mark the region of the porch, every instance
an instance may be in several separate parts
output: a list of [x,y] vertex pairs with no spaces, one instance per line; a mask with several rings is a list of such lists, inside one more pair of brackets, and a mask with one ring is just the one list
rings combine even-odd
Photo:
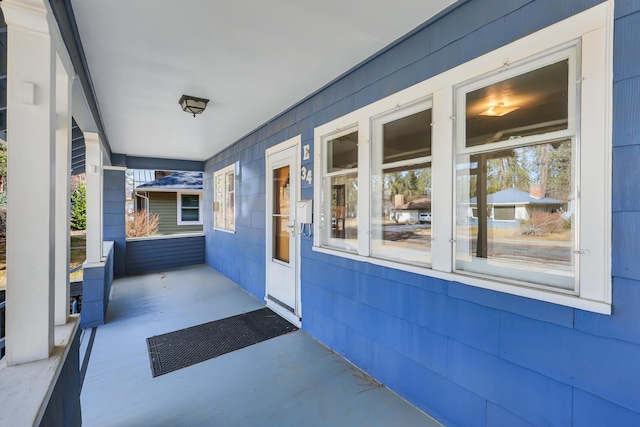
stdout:
[[91,330],[86,330],[81,345],[81,366],[87,352],[87,345],[92,342],[82,388],[81,401],[83,424],[87,426],[145,425],[222,425],[227,426],[276,425],[280,426],[295,425],[369,425],[436,426],[440,424],[364,374],[348,362],[300,330],[173,372],[153,378],[146,343],[146,338],[257,309],[264,305],[218,272],[205,265],[189,267],[116,279],[104,324],[94,330],[95,338],[90,340]]

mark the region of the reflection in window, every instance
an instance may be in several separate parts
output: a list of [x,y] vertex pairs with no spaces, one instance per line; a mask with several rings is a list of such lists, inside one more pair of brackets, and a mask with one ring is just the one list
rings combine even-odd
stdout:
[[464,131],[459,134],[466,139],[458,141],[457,169],[456,257],[455,270],[576,291],[575,234],[575,164],[576,138],[570,133],[575,127],[570,100],[576,100],[575,85],[569,85],[571,71],[575,72],[575,48],[556,54],[556,62],[544,64],[544,58],[538,61],[539,66],[518,74],[518,68],[498,74],[457,89],[465,101],[458,106],[464,119]]
[[333,172],[357,168],[358,164],[358,132],[354,132],[349,134],[332,139],[327,142],[327,172]]
[[373,159],[372,182],[373,193],[372,204],[372,233],[371,252],[373,256],[417,264],[426,264],[430,262],[431,244],[431,144],[431,109],[427,109],[428,103],[422,103],[406,109],[397,111],[376,120],[373,124]]
[[286,263],[290,262],[290,233],[289,229],[290,219],[290,176],[289,165],[273,170],[273,227],[274,233],[273,246],[273,258]]
[[567,129],[568,125],[568,75],[569,61],[566,59],[472,91],[466,94],[466,148],[475,146]]
[[325,174],[323,181],[323,214],[321,219],[322,225],[322,244],[336,248],[357,251],[358,227],[358,219],[357,215],[358,203],[358,183],[357,179],[358,155],[358,131],[347,131],[345,133],[330,137],[324,141],[324,152],[327,158]]
[[325,218],[330,218],[326,225],[325,242],[338,248],[352,250],[357,250],[357,205],[358,195],[357,174],[351,174],[329,177],[324,179],[325,197],[328,202],[326,208]]

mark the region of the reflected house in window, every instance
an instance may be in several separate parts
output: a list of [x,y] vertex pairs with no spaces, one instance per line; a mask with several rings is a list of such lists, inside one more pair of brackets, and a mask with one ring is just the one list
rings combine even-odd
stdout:
[[[520,221],[531,220],[533,213],[552,213],[566,210],[566,203],[560,200],[546,197],[541,193],[540,187],[532,184],[530,192],[523,191],[511,188],[493,193],[487,195],[487,217],[494,221]],[[473,197],[469,202],[468,216],[474,219],[478,219],[477,204],[477,198]]]
[[395,195],[395,205],[391,210],[390,219],[398,223],[420,223],[431,222],[431,199],[427,198],[420,198],[403,204],[404,198],[400,195]]
[[188,172],[184,171],[175,173],[135,187],[135,210],[146,210],[147,214],[154,213],[159,215],[158,234],[165,235],[191,233],[201,233],[203,229],[203,211],[202,207],[203,187],[203,172]]

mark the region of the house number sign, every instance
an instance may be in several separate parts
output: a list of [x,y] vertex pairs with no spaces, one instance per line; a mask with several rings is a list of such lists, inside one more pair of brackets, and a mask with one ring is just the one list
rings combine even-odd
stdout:
[[313,182],[312,169],[309,169],[305,166],[301,166],[301,179],[302,181],[306,181],[310,186]]
[[[312,185],[313,180],[313,176],[312,171],[311,169],[306,167],[307,166],[302,166],[301,169],[301,179],[302,181],[306,181],[309,185]],[[303,160],[309,160],[310,158],[310,146],[311,145],[307,144],[303,146]]]

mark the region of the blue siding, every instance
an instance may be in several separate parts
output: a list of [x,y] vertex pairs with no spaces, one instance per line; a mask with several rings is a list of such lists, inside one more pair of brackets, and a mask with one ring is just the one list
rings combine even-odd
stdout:
[[107,309],[109,301],[109,296],[114,276],[114,248],[112,247],[107,255],[104,265],[90,267],[84,266],[83,283],[82,308],[80,328],[89,328],[104,324]]
[[126,263],[126,274],[130,275],[200,264],[204,263],[204,236],[198,235],[194,236],[169,238],[162,239],[156,238],[127,241]]
[[41,422],[39,427],[55,427],[59,426],[72,427],[80,427],[82,423],[80,399],[81,380],[80,379],[80,358],[79,354],[80,342],[80,330],[79,328],[72,342],[67,356],[49,400]]
[[[637,425],[640,418],[640,273],[640,198],[636,189],[640,178],[640,44],[640,0],[616,1],[613,103],[612,242],[613,315],[607,316],[423,276],[312,251],[312,238],[301,238],[301,280],[304,329],[422,409],[448,425]],[[236,197],[237,223],[235,234],[213,231],[211,212],[205,212],[206,261],[261,300],[264,296],[265,262],[265,149],[299,134],[313,152],[313,128],[602,2],[602,0],[575,1],[563,0],[475,0],[458,3],[456,7],[307,98],[205,163],[205,206],[211,202],[213,172],[236,161],[240,164]],[[302,198],[313,199],[313,186],[302,181]],[[313,170],[313,158],[301,163]]]
[[125,216],[125,171],[115,170],[104,170],[103,216],[103,237],[105,241],[114,241],[114,273],[115,277],[123,277],[125,273],[126,239]]

